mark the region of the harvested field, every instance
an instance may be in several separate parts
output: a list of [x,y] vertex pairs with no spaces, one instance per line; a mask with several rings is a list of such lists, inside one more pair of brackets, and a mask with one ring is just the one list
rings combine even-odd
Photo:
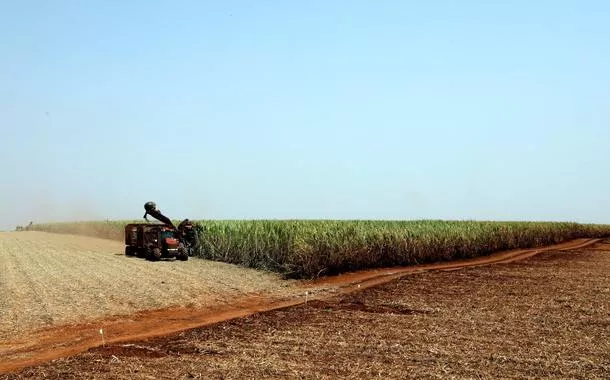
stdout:
[[0,377],[4,379],[37,378],[59,379],[82,378],[111,379],[154,378],[458,378],[558,378],[601,379],[610,377],[610,244],[597,244],[583,249],[550,251],[523,261],[457,270],[416,273],[368,290],[310,301],[306,304],[186,331],[170,337],[109,344],[81,354]]
[[124,256],[123,244],[115,241],[77,236],[53,234],[41,232],[21,232],[17,233],[0,233],[0,266],[2,270],[0,278],[0,342],[22,336],[27,331],[83,321],[92,321],[104,317],[131,314],[138,311],[165,308],[171,306],[202,308],[227,304],[238,298],[255,296],[261,293],[280,295],[289,294],[290,281],[281,280],[277,275],[217,262],[196,259],[185,262],[176,261],[150,262],[141,259]]

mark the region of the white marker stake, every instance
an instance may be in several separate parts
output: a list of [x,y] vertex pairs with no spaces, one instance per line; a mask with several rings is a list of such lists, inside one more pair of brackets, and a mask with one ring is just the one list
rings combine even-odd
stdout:
[[306,298],[305,296],[305,304],[307,304],[308,300],[308,291],[306,291],[305,294]]
[[102,340],[102,345],[105,346],[104,336],[103,331],[104,330],[100,328],[99,332],[101,336]]

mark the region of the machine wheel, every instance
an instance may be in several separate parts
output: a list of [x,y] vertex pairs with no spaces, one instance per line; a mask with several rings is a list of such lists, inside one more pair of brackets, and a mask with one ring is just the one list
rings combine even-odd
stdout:
[[183,261],[187,261],[188,259],[188,253],[185,247],[181,244],[180,243],[176,257],[176,259]]
[[130,256],[135,256],[134,247],[130,246],[126,246],[125,249],[125,255]]
[[146,251],[142,248],[135,248],[135,253],[137,257],[142,258],[146,257]]
[[157,248],[153,248],[152,253],[154,260],[159,260],[161,258],[162,254],[161,249]]
[[153,249],[148,249],[148,253],[147,258],[151,261],[158,261],[161,257],[161,250],[158,248],[151,248]]

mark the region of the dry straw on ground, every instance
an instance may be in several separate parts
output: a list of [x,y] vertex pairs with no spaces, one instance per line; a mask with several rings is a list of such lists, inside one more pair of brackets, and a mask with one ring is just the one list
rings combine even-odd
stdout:
[[206,328],[192,330],[170,337],[94,349],[83,354],[1,377],[7,380],[31,378],[63,379],[80,378],[113,379],[156,378],[189,379],[293,378],[329,379],[342,378],[431,379],[466,378],[607,379],[610,374],[610,315],[608,311],[610,296],[610,245],[600,245],[579,251],[545,253],[523,262],[442,272],[431,272],[412,275],[377,288],[327,302],[310,302],[306,305],[222,323]]
[[122,243],[109,240],[38,232],[20,232],[16,233],[0,233],[0,266],[2,270],[0,278],[0,340],[19,337],[25,331],[69,323],[88,321],[113,315],[128,315],[138,311],[174,306],[205,307],[209,304],[221,305],[235,298],[260,293],[281,295],[290,293],[290,283],[280,279],[278,275],[235,266],[223,263],[203,260],[151,262],[141,259],[125,257]]

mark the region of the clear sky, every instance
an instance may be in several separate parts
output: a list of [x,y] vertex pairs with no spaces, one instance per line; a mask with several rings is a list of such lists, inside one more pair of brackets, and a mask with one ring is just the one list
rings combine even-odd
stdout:
[[171,218],[242,219],[263,218],[550,220],[610,223],[610,1],[409,1],[405,0],[231,1],[0,1],[0,160],[4,166],[0,182],[0,230],[33,221],[141,218],[145,201],[152,200]]

